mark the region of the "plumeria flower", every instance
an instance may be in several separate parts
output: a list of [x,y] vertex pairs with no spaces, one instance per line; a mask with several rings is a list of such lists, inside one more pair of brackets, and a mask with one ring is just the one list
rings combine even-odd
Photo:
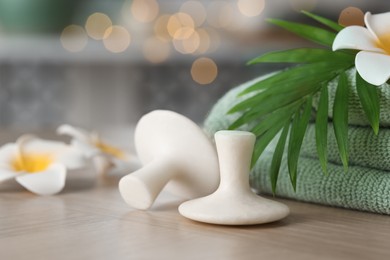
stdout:
[[363,79],[369,83],[378,86],[385,83],[390,77],[390,12],[373,15],[367,11],[364,18],[366,27],[358,26],[350,26],[345,28],[338,33],[333,43],[333,50],[347,49],[351,49],[362,50],[356,54],[355,65],[358,72]]
[[31,135],[23,135],[14,143],[10,143],[6,144],[0,148],[0,184],[12,179],[15,179],[21,186],[34,193],[41,195],[52,195],[61,191],[64,187],[66,178],[67,170],[77,169],[85,166],[85,157],[79,152],[70,146],[60,142],[40,139]]
[[67,125],[62,125],[57,130],[58,134],[71,136],[73,138],[71,144],[77,149],[83,152],[86,157],[94,160],[98,172],[103,175],[107,175],[108,173],[117,174],[122,174],[131,172],[137,167],[139,163],[137,159],[126,152],[114,146],[109,144],[101,139],[98,134],[94,132],[90,133],[83,129]]

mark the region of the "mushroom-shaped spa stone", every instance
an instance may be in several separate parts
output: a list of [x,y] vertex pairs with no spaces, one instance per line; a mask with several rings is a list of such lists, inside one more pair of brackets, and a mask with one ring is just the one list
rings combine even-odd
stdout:
[[251,133],[243,131],[220,131],[215,134],[215,139],[218,153],[221,179],[219,187],[213,194],[200,198],[185,202],[179,206],[179,213],[190,219],[213,224],[232,225],[248,225],[266,223],[276,221],[286,217],[289,213],[289,208],[281,203],[260,197],[251,191],[249,184],[249,180],[250,162],[256,137]]
[[135,145],[137,153],[144,167],[122,178],[119,183],[119,189],[122,196],[126,203],[135,208],[140,209],[148,209],[152,204],[165,185],[168,191],[175,195],[188,199],[203,196],[212,193],[218,187],[219,179],[219,171],[217,154],[214,145],[197,125],[186,117],[171,111],[161,110],[156,110],[145,115],[141,118],[136,127],[135,134]]

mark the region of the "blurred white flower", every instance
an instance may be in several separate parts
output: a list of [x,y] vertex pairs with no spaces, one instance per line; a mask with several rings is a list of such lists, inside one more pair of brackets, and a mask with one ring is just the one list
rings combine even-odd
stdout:
[[333,50],[348,49],[362,50],[356,55],[355,62],[356,68],[362,78],[369,83],[378,86],[385,83],[390,77],[390,12],[373,15],[367,11],[364,18],[366,27],[358,26],[350,26],[345,28],[338,33],[333,43]]
[[86,130],[68,125],[63,125],[57,128],[57,134],[66,135],[72,137],[71,143],[73,147],[79,150],[88,158],[93,159],[96,169],[100,174],[105,175],[109,173],[114,174],[127,174],[133,171],[139,164],[138,159],[123,150],[116,147],[102,140],[96,132],[87,132]]
[[0,183],[4,183],[8,180],[15,179],[18,183],[31,192],[41,195],[52,195],[61,191],[64,187],[66,178],[67,170],[77,169],[85,166],[85,156],[74,148],[61,142],[40,139],[31,135],[23,135],[14,143],[9,143],[0,147]]

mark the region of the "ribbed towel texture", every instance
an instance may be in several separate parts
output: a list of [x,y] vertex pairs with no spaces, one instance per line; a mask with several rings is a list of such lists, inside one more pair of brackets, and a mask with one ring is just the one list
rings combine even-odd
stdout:
[[[328,176],[323,175],[317,156],[315,140],[315,129],[313,123],[308,127],[300,155],[299,161],[297,189],[294,193],[289,177],[287,166],[284,159],[281,168],[276,193],[279,196],[310,202],[386,214],[390,214],[390,129],[386,128],[390,123],[390,86],[386,84],[380,87],[380,106],[381,110],[380,119],[381,129],[376,137],[365,118],[355,87],[350,87],[349,118],[349,127],[348,131],[350,168],[346,174],[340,160],[332,125],[328,126]],[[240,114],[226,115],[228,110],[244,98],[237,98],[237,94],[257,80],[256,79],[231,90],[217,102],[206,119],[204,125],[205,130],[211,137],[216,131],[226,129]],[[271,144],[259,159],[251,174],[251,186],[261,192],[266,193],[272,193],[269,172],[274,144]],[[333,81],[329,86],[330,100],[333,100],[337,84]],[[351,84],[353,84],[355,76],[355,70],[349,70],[348,75]],[[331,120],[333,102],[329,103],[329,116]],[[243,126],[241,130],[249,130],[251,126]]]

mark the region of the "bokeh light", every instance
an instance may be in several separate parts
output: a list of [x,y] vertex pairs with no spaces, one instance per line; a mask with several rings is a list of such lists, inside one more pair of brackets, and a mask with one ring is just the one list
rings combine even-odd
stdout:
[[92,38],[96,40],[102,40],[104,37],[106,31],[112,26],[112,22],[110,18],[105,14],[101,13],[93,13],[93,14],[89,16],[86,22],[85,27],[86,30],[88,35]]
[[200,42],[199,40],[199,45],[196,51],[197,54],[203,54],[207,52],[210,48],[211,44],[211,39],[209,34],[206,29],[201,28],[199,29],[197,29],[197,33],[199,36]]
[[193,31],[191,35],[187,38],[179,39],[181,38],[175,37],[173,40],[173,44],[175,49],[179,52],[183,54],[191,54],[195,52],[198,48],[200,44],[200,39],[199,34],[195,31]]
[[125,51],[129,46],[131,41],[131,37],[129,31],[128,33],[127,29],[121,26],[117,25],[107,28],[103,41],[105,48],[111,52],[115,53],[119,53]]
[[213,1],[208,5],[207,20],[208,24],[216,28],[225,28],[229,27],[232,23],[233,21],[234,11],[233,6],[229,3],[222,1]]
[[167,26],[167,30],[170,36],[173,38],[177,35],[181,35],[182,34],[177,34],[178,31],[184,28],[194,29],[195,28],[195,24],[193,19],[192,18],[192,17],[185,13],[180,13],[180,12],[171,16],[168,21]]
[[193,35],[195,31],[194,28],[190,27],[182,27],[177,30],[176,31],[173,37],[174,40],[184,40],[188,39]]
[[265,1],[263,0],[238,0],[237,3],[238,8],[240,12],[244,15],[248,17],[252,17],[260,15],[261,13],[264,9],[265,5]]
[[169,41],[171,40],[171,36],[168,31],[168,22],[171,16],[169,15],[162,15],[155,21],[154,28],[154,32],[155,36],[161,40],[165,41]]
[[132,4],[131,5],[131,12],[135,20],[139,22],[146,23],[151,22],[158,16],[159,12],[159,5],[157,1],[155,0],[133,0]]
[[170,54],[170,44],[167,42],[156,37],[152,37],[147,39],[144,43],[143,48],[143,53],[145,58],[149,61],[153,63],[159,63],[163,62],[168,59],[168,58]]
[[202,3],[197,1],[190,1],[183,3],[180,8],[180,12],[186,13],[190,15],[193,19],[197,27],[201,26],[205,21],[207,15],[206,10]]
[[216,78],[218,74],[218,68],[216,64],[213,60],[209,58],[201,57],[194,61],[191,68],[191,75],[193,80],[198,83],[204,85],[212,83]]
[[70,52],[79,52],[83,50],[86,46],[88,41],[88,37],[83,27],[76,25],[70,25],[63,29],[60,39],[62,45],[64,49],[68,50]]
[[364,14],[362,10],[356,7],[346,7],[340,14],[339,19],[338,21],[340,25],[347,26],[355,25],[364,26]]

